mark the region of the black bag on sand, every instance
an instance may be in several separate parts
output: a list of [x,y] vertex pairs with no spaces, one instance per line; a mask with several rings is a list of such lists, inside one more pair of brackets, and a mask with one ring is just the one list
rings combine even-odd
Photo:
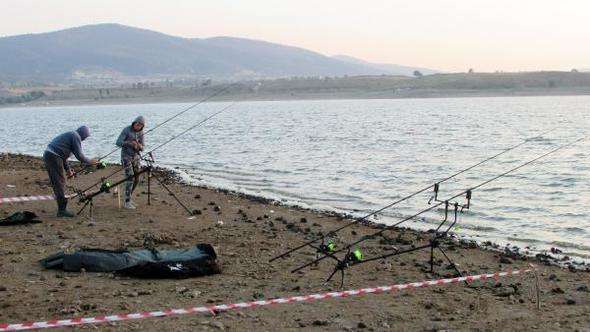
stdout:
[[39,217],[35,213],[27,211],[23,211],[21,212],[17,212],[6,218],[0,220],[0,226],[9,226],[29,224],[35,224],[43,222],[37,219]]
[[160,250],[116,251],[97,249],[86,249],[70,254],[59,252],[40,261],[41,265],[48,269],[60,269],[70,272],[78,272],[84,269],[89,272],[113,272],[123,275],[141,278],[187,278],[222,273],[216,261],[217,256],[212,246],[208,244],[199,244],[192,248],[184,250]]

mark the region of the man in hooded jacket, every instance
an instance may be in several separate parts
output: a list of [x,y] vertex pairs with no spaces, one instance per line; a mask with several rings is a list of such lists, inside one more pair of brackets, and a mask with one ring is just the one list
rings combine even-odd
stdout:
[[124,128],[116,141],[116,145],[121,148],[121,162],[125,170],[125,174],[128,179],[125,186],[125,202],[124,207],[127,209],[135,209],[136,207],[132,200],[132,194],[139,181],[138,172],[139,174],[140,153],[144,148],[144,136],[143,129],[145,125],[145,118],[139,115],[132,123],[131,125]]
[[81,126],[77,130],[64,133],[56,137],[50,142],[45,151],[43,156],[45,164],[56,199],[58,207],[57,217],[73,218],[74,214],[66,210],[68,201],[65,195],[66,176],[65,173],[67,172],[69,176],[73,176],[74,172],[68,164],[67,160],[73,154],[81,163],[93,165],[99,162],[95,159],[90,159],[85,156],[80,143],[90,136],[90,132],[89,128],[85,126]]

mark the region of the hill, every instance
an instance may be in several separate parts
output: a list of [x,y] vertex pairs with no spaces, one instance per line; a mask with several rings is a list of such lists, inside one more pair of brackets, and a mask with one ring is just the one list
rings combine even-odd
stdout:
[[46,33],[23,35],[0,38],[0,81],[35,80],[45,82],[83,81],[101,80],[123,81],[129,78],[173,79],[184,78],[225,78],[235,79],[270,78],[300,76],[332,76],[396,74],[368,64],[345,61],[300,48],[241,38],[219,37],[205,39],[176,37],[153,31],[114,24],[98,24]]

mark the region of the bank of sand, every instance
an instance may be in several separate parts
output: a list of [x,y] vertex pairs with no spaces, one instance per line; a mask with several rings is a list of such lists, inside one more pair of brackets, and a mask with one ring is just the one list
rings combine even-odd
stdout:
[[[33,210],[44,220],[42,224],[0,228],[0,323],[142,311],[237,302],[334,290],[338,288],[338,279],[326,285],[324,280],[334,266],[326,261],[304,273],[290,274],[290,269],[315,257],[313,251],[305,250],[269,265],[269,258],[303,241],[307,233],[325,232],[346,222],[337,217],[268,203],[214,190],[189,186],[170,181],[170,187],[192,208],[203,212],[191,221],[186,214],[160,186],[154,185],[155,196],[153,205],[147,207],[143,184],[137,191],[139,209],[135,211],[120,210],[112,194],[104,194],[95,200],[94,221],[81,216],[73,220],[56,219],[54,201],[0,206],[0,217],[19,210]],[[574,272],[536,262],[539,270],[542,303],[541,310],[536,309],[532,277],[503,279],[500,285],[488,283],[480,287],[469,287],[459,284],[383,294],[226,312],[215,316],[194,315],[160,319],[149,319],[97,326],[102,330],[164,330],[187,331],[205,329],[252,330],[284,330],[302,328],[320,330],[523,330],[588,330],[590,326],[590,273]],[[157,239],[161,248],[186,248],[198,243],[211,243],[217,250],[223,274],[180,280],[141,280],[117,277],[107,273],[67,273],[43,269],[37,261],[60,250],[87,247],[113,249],[121,248],[138,249],[147,233]],[[354,267],[347,272],[345,289],[394,284],[436,278],[451,274],[445,263],[436,265],[437,275],[430,275],[425,268],[429,253],[425,251]],[[42,163],[38,158],[0,154],[0,193],[4,196],[51,194]],[[533,261],[514,260],[509,264],[496,253],[464,245],[448,247],[448,253],[466,274],[489,273],[503,270],[525,268]],[[427,233],[387,231],[388,238],[400,240],[366,241],[362,247],[366,256],[394,247],[405,248],[404,243],[420,244],[428,239]],[[338,240],[345,242],[373,232],[371,228],[359,225],[342,232]],[[70,182],[82,187],[109,173],[116,165]],[[71,209],[78,209],[72,202]]]

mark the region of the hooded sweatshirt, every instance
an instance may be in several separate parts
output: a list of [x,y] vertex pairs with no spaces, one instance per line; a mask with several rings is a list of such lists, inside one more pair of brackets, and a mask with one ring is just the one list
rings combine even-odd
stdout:
[[82,163],[90,164],[90,159],[85,156],[82,151],[81,142],[90,136],[90,132],[89,128],[85,126],[81,126],[76,131],[66,132],[54,138],[49,144],[45,150],[58,156],[64,160],[64,169],[69,170],[69,165],[67,164],[67,160],[72,154]]
[[133,141],[137,141],[139,143],[143,146],[144,142],[144,137],[143,128],[138,132],[134,131],[133,126],[136,123],[140,123],[145,126],[145,120],[143,116],[138,116],[132,123],[131,125],[124,128],[116,141],[116,145],[121,148],[121,157],[122,161],[127,160],[134,159],[138,156],[140,151],[136,151],[133,146]]

